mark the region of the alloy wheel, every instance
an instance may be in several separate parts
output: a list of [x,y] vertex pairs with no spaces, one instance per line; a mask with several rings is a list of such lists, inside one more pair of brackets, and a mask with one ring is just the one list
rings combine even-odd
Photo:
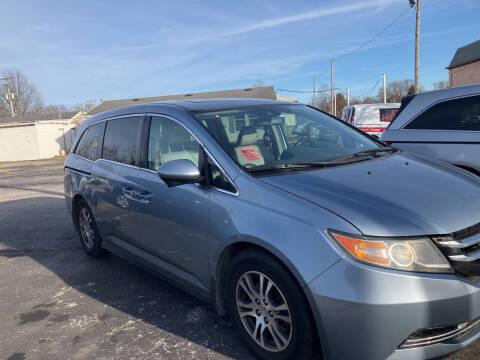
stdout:
[[249,334],[256,343],[264,349],[273,352],[278,352],[284,350],[289,344],[292,336],[293,328],[292,319],[289,307],[284,296],[279,288],[270,278],[258,271],[250,271],[245,273],[239,278],[236,288],[236,302],[238,313],[242,323]]
[[84,207],[80,210],[79,219],[79,227],[82,240],[85,246],[89,249],[94,248],[94,236],[95,238],[93,226],[92,217],[88,210]]

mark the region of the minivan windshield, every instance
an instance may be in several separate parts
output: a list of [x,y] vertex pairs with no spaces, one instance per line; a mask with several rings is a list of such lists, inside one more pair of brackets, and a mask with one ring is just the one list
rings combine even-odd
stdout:
[[192,112],[194,117],[207,129],[230,156],[241,166],[250,171],[254,171],[262,169],[285,168],[299,166],[312,166],[338,163],[342,160],[358,158],[387,149],[367,136],[351,128],[342,122],[324,113],[304,105],[294,104],[281,104],[277,105],[256,105],[234,108]]

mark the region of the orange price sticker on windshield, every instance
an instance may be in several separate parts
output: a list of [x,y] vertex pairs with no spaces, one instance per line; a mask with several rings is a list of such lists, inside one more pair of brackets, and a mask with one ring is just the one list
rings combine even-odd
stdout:
[[260,157],[253,146],[249,146],[247,147],[242,147],[240,150],[241,153],[245,160],[248,162],[257,161],[262,159]]

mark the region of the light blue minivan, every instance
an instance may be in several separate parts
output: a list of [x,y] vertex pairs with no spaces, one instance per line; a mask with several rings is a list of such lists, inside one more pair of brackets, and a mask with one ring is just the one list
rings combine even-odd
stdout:
[[378,140],[329,115],[305,105],[258,99],[212,99],[143,104],[102,113],[89,118],[81,125],[72,152],[65,162],[65,199],[84,250],[94,258],[111,251],[161,276],[213,305],[219,314],[228,314],[254,355],[262,359],[420,359],[435,358],[460,350],[480,337],[480,179],[465,171],[443,163],[426,160],[385,145]]

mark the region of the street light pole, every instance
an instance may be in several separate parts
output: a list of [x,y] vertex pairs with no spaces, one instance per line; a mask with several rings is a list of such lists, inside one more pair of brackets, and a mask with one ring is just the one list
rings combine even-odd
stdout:
[[331,114],[334,114],[335,110],[334,99],[335,95],[334,88],[334,79],[333,75],[334,67],[334,61],[332,58],[331,63]]
[[383,82],[383,102],[386,103],[387,103],[386,90],[386,74],[384,73],[382,74]]
[[420,30],[420,4],[421,0],[417,0],[416,3],[416,23],[415,44],[415,92],[417,95],[420,91],[419,80],[419,52]]

